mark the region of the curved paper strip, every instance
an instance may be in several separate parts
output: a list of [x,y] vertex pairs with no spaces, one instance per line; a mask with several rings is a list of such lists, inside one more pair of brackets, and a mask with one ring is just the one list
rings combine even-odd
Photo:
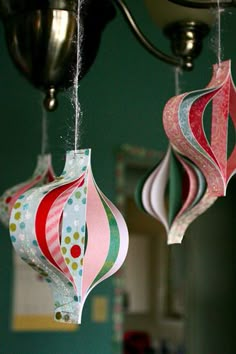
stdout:
[[189,209],[196,205],[201,199],[204,195],[206,191],[206,181],[204,176],[196,165],[194,165],[191,161],[187,159],[182,156],[182,160],[186,162],[191,168],[194,172],[195,176],[197,180],[197,186],[198,186],[194,200],[188,208]]
[[166,197],[168,201],[168,224],[171,225],[177,214],[181,208],[183,198],[188,194],[189,183],[186,176],[184,179],[185,175],[183,168],[183,166],[176,156],[176,155],[172,150],[171,154],[168,181],[168,194]]
[[[230,101],[229,106],[230,114],[234,127],[235,131],[236,129],[236,89],[234,84],[232,80],[231,79],[230,97]],[[235,171],[236,152],[236,146],[235,146],[228,159],[227,170],[227,179],[230,180],[230,178],[234,175]]]
[[[119,211],[105,196],[100,190],[93,179],[93,183],[95,184],[97,191],[102,201],[108,217],[110,230],[110,237],[109,250],[104,264],[102,268],[96,277],[94,281],[87,291],[83,299],[82,307],[86,299],[91,290],[102,281],[106,279],[112,275],[119,270],[123,263],[126,257],[128,249],[128,230],[125,222],[123,217]],[[92,246],[96,248],[95,241]],[[92,172],[90,169],[91,175],[92,177]]]
[[11,210],[16,201],[20,195],[24,193],[29,189],[49,182],[54,180],[54,174],[53,169],[51,163],[51,154],[45,155],[39,155],[37,160],[37,164],[35,169],[31,178],[26,181],[16,185],[6,190],[0,198],[0,220],[4,225],[4,226],[8,227]]
[[[228,182],[236,170],[236,147],[234,147],[231,157],[227,158],[228,142],[228,120],[230,115],[236,129],[236,91],[232,80],[230,62],[231,61],[227,61],[213,67],[213,75],[210,83],[205,89],[183,94],[172,98],[168,101],[164,109],[163,116],[164,127],[167,135],[172,145],[182,154],[194,162],[202,172],[207,180],[208,194],[215,196],[221,196],[225,195]],[[209,103],[212,103],[211,137],[209,142],[204,131],[203,118],[204,110]]]
[[86,220],[87,222],[88,236],[86,252],[84,258],[84,273],[82,291],[82,298],[84,298],[89,288],[93,283],[102,268],[107,256],[109,250],[110,236],[110,231],[108,218],[99,195],[93,182],[91,171],[89,171],[88,182],[88,198],[87,215]]
[[[76,160],[73,153],[67,155],[65,168],[61,176],[53,182],[38,188],[35,188],[28,191],[17,200],[12,210],[10,224],[10,233],[13,244],[16,250],[24,261],[25,261],[41,274],[51,286],[53,291],[55,311],[55,318],[62,321],[69,322],[76,322],[77,324],[80,310],[80,306],[72,276],[70,275],[71,279],[67,279],[67,274],[64,274],[61,269],[57,266],[55,258],[47,258],[48,252],[47,246],[44,239],[45,235],[44,230],[46,227],[46,223],[49,211],[45,204],[39,215],[39,208],[50,193],[56,191],[58,194],[58,188],[70,188],[74,181],[78,181],[79,186],[78,175],[84,175],[82,169],[86,168],[87,160],[78,155]],[[37,221],[40,225],[38,218],[42,218],[42,229],[37,229]]]
[[[208,207],[215,201],[216,197],[212,198],[209,197],[209,192],[206,188],[205,178],[197,166],[181,155],[169,147],[168,151],[162,162],[151,173],[143,183],[141,188],[139,188],[140,198],[144,210],[154,217],[164,225],[167,233],[168,243],[177,243],[181,242],[185,231],[190,223]],[[166,204],[167,195],[169,195],[169,202]],[[181,181],[181,187],[180,185],[178,181]]]
[[190,183],[189,190],[187,197],[181,209],[176,216],[173,222],[170,226],[167,237],[168,244],[181,243],[185,233],[188,227],[198,216],[202,214],[215,202],[217,198],[216,196],[212,196],[206,188],[205,180],[203,176],[196,166],[189,161],[181,157],[181,162],[186,170],[188,174],[189,182]]
[[[122,216],[115,207],[102,193],[95,184],[92,174],[90,163],[90,150],[71,151],[67,154],[65,168],[61,176],[52,183],[27,192],[16,202],[11,215],[10,231],[12,240],[16,250],[26,262],[42,273],[52,287],[55,306],[55,318],[59,321],[80,323],[83,306],[87,296],[94,286],[118,270],[125,258],[128,246],[128,231]],[[20,213],[20,218],[15,214],[16,205]]]
[[197,217],[205,212],[217,199],[217,197],[212,195],[208,190],[206,192],[199,202],[193,208],[186,210],[187,211],[177,218],[175,220],[169,231],[168,236],[168,244],[182,243],[181,242],[182,240],[184,235],[187,228]]
[[195,171],[189,163],[185,160],[179,156],[177,156],[178,159],[182,165],[184,170],[186,171],[187,178],[189,182],[188,183],[188,188],[187,192],[186,197],[180,210],[177,214],[175,219],[174,220],[174,221],[181,215],[189,208],[191,208],[191,206],[195,200],[196,197],[198,193],[198,180]]
[[164,158],[158,166],[151,173],[143,184],[141,190],[140,199],[144,210],[152,216],[160,221],[164,226],[167,232],[168,230],[168,217],[166,208],[165,195],[165,189],[168,181],[169,167],[171,150],[170,146]]
[[82,177],[72,182],[63,185],[53,189],[47,192],[41,201],[37,208],[35,222],[35,227],[36,237],[39,245],[44,255],[53,265],[59,269],[66,275],[69,280],[73,281],[67,266],[63,257],[61,253],[60,241],[60,237],[61,219],[63,216],[63,210],[65,210],[65,204],[69,199],[74,190],[82,186],[84,182],[83,175]]

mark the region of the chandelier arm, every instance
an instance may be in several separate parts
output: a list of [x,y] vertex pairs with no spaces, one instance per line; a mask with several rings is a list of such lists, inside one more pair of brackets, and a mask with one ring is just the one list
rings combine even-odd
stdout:
[[184,63],[182,59],[178,57],[175,57],[168,55],[161,51],[152,44],[142,32],[135,21],[130,11],[127,6],[123,0],[113,0],[116,5],[118,6],[122,13],[125,19],[136,37],[145,49],[149,51],[152,55],[161,60],[167,63],[175,66],[184,67]]
[[[178,5],[185,6],[185,7],[203,9],[216,8],[218,5],[217,1],[207,0],[202,1],[186,0],[167,0]],[[222,8],[231,7],[235,7],[236,5],[236,0],[220,0],[220,7]]]

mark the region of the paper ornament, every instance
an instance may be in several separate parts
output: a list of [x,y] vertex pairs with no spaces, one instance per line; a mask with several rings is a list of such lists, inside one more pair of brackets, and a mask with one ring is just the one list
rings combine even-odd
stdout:
[[51,183],[28,191],[20,196],[13,206],[10,221],[10,231],[11,239],[16,251],[24,261],[41,274],[50,285],[53,291],[55,319],[62,322],[80,323],[83,308],[86,298],[91,290],[102,281],[116,272],[124,261],[128,247],[128,232],[124,219],[118,210],[105,196],[99,189],[94,180],[91,167],[90,149],[67,152],[65,167],[61,176]]
[[[199,168],[206,178],[208,193],[213,196],[225,196],[228,182],[235,173],[236,169],[236,149],[235,142],[232,152],[228,158],[228,127],[229,119],[231,118],[234,128],[236,127],[236,92],[231,73],[231,61],[225,61],[217,65],[213,65],[213,76],[208,86],[204,89],[187,93],[171,98],[167,103],[164,109],[163,116],[163,122],[165,131],[173,147],[182,154],[190,159]],[[211,102],[211,135],[208,140],[204,122],[204,112],[206,108]]]
[[8,227],[11,210],[16,201],[21,194],[25,193],[28,189],[45,184],[54,180],[54,174],[51,162],[51,154],[45,154],[43,155],[39,155],[37,160],[37,164],[35,169],[31,178],[26,181],[16,185],[6,190],[0,198],[0,220],[4,225],[4,226]]
[[209,196],[205,178],[199,168],[188,159],[181,155],[170,146],[165,156],[157,166],[150,172],[143,179],[139,184],[137,190],[136,198],[142,209],[164,225],[167,235],[167,244],[180,243],[188,226],[195,218],[206,210],[216,200],[216,196]]
[[[165,130],[170,142],[170,147],[165,157],[143,181],[138,193],[139,202],[145,211],[160,221],[164,226],[167,233],[168,243],[180,243],[189,224],[198,216],[204,212],[216,201],[217,197],[225,195],[228,182],[235,173],[236,169],[236,149],[235,142],[229,157],[228,154],[228,126],[230,117],[235,131],[236,125],[236,92],[231,73],[231,61],[226,61],[213,66],[213,77],[206,88],[178,95],[170,99],[165,106],[163,113],[163,122]],[[207,117],[211,129],[210,138],[208,138],[205,128],[204,114],[206,109],[211,103],[211,117]]]

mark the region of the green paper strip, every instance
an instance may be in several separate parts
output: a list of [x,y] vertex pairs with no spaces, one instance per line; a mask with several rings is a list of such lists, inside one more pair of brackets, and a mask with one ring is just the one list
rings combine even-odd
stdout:
[[169,199],[168,222],[170,226],[181,208],[182,204],[182,188],[183,172],[183,168],[181,164],[176,157],[172,149],[171,151],[170,162],[169,183]]
[[118,256],[120,244],[119,231],[117,223],[115,218],[113,214],[108,206],[102,198],[100,197],[101,200],[108,218],[109,225],[110,231],[110,242],[108,254],[104,264],[99,273],[93,282],[93,284],[95,283],[105,275],[113,266]]

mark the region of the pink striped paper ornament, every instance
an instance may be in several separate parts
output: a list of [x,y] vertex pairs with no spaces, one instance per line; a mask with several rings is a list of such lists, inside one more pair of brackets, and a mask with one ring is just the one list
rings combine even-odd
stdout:
[[[165,131],[172,145],[175,149],[195,163],[204,175],[207,181],[208,193],[213,196],[225,196],[227,185],[231,177],[235,174],[236,168],[236,148],[235,143],[229,157],[228,154],[228,129],[229,119],[231,119],[235,130],[236,126],[236,91],[231,72],[231,61],[229,60],[213,66],[213,76],[208,86],[204,89],[187,93],[171,98],[167,103],[164,109],[163,116],[163,122]],[[205,132],[204,114],[206,107],[211,104],[212,109],[211,116],[206,118],[210,121],[211,129],[210,139]]]
[[12,210],[10,222],[10,232],[12,243],[20,257],[42,275],[51,286],[53,294],[55,319],[62,322],[81,323],[82,310],[86,299],[91,290],[102,281],[116,272],[124,261],[128,247],[128,232],[124,219],[118,210],[104,195],[99,189],[94,180],[91,167],[90,149],[67,152],[66,163],[62,175],[53,182],[26,192],[16,202]]
[[[177,243],[181,242],[188,225],[214,203],[219,196],[225,196],[228,182],[236,171],[236,149],[235,140],[232,148],[229,153],[229,120],[231,119],[235,135],[236,123],[236,92],[231,73],[231,61],[225,61],[213,67],[213,74],[210,82],[206,88],[199,90],[178,95],[170,99],[165,106],[163,113],[163,122],[165,131],[169,139],[170,147],[165,157],[143,182],[139,192],[139,202],[144,210],[162,223],[167,231],[168,243]],[[176,163],[171,162],[171,153],[180,164],[185,172],[177,178],[178,172],[173,173],[173,167]],[[211,114],[204,116],[206,108],[211,105]],[[210,127],[210,137],[206,132],[205,119]],[[187,194],[181,196],[177,191],[186,189],[187,185]],[[202,181],[204,181],[205,186],[202,190]],[[176,184],[179,178],[182,183]]]

